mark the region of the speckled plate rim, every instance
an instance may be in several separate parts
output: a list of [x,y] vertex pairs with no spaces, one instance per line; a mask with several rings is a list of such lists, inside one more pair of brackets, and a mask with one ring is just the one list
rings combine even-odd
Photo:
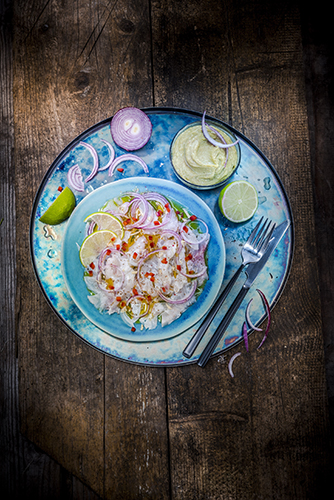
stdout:
[[[29,247],[31,260],[35,276],[42,293],[51,309],[65,326],[84,343],[101,353],[113,358],[132,364],[156,367],[165,367],[182,366],[197,363],[198,357],[193,357],[189,359],[177,360],[176,362],[164,363],[151,363],[147,360],[141,361],[123,358],[112,354],[93,344],[82,336],[72,328],[53,306],[40,279],[34,258],[33,233],[34,222],[39,199],[52,172],[61,159],[65,157],[78,141],[79,139],[83,140],[93,132],[106,125],[110,122],[111,116],[93,125],[74,138],[59,154],[52,163],[45,174],[36,192],[32,206],[29,229]],[[290,248],[286,263],[286,267],[283,281],[280,287],[275,294],[270,305],[272,310],[276,305],[284,290],[290,274],[294,255],[295,243],[295,237],[294,220],[290,202],[284,187],[279,176],[271,163],[259,148],[241,132],[225,122],[209,115],[206,118],[222,124],[228,128],[250,147],[262,160],[270,171],[284,196],[284,200],[289,218],[291,223],[289,229]],[[196,119],[201,118],[202,112],[191,110],[185,108],[163,107],[147,107],[141,109],[145,112],[153,114],[184,114],[192,116]],[[222,352],[225,353],[244,341],[240,338],[229,345],[225,345],[222,349],[214,352],[213,357],[219,356]],[[264,313],[262,317],[261,316],[255,325],[261,324],[267,315]],[[252,329],[249,334],[253,333]]]

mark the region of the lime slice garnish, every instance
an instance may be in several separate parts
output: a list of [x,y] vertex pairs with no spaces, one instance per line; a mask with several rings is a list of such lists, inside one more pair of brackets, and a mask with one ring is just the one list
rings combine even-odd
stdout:
[[53,225],[57,225],[67,219],[71,214],[76,205],[76,201],[75,197],[73,193],[69,187],[65,187],[64,189],[46,211],[39,219],[42,223]]
[[104,212],[95,212],[91,214],[85,218],[84,222],[95,222],[100,230],[106,229],[112,231],[121,239],[124,237],[124,230],[122,222],[118,218],[113,215],[109,213]]
[[258,205],[258,196],[255,187],[247,181],[239,180],[241,181],[234,181],[225,186],[221,192],[219,198],[219,206],[222,213],[226,218],[232,222],[237,223],[244,222],[250,219],[256,212]]
[[80,248],[79,253],[80,260],[83,266],[85,267],[92,263],[104,249],[116,239],[117,235],[113,232],[109,230],[99,230],[92,233],[85,238]]

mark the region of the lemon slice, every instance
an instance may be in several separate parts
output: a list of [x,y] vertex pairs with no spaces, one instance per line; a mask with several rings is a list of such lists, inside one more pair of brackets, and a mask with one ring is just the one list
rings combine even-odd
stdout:
[[42,223],[53,225],[59,224],[68,218],[71,214],[75,207],[76,203],[75,197],[73,193],[69,187],[65,187],[64,189],[46,211],[39,219]]
[[91,214],[85,218],[84,222],[95,222],[100,230],[106,229],[112,231],[121,239],[124,237],[124,229],[123,225],[119,219],[113,215],[109,213],[104,212],[95,212]]
[[108,245],[112,243],[113,239],[117,239],[117,235],[113,232],[109,230],[99,230],[92,233],[85,238],[80,248],[79,253],[80,260],[83,266],[86,267],[95,260],[98,256]]
[[247,181],[239,180],[241,181],[234,181],[225,186],[221,192],[219,198],[219,206],[222,213],[229,221],[236,223],[244,222],[250,219],[255,213],[258,207],[258,196],[255,187]]

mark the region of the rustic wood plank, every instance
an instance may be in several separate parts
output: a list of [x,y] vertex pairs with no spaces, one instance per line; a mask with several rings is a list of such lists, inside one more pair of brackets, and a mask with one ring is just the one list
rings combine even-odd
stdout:
[[[318,280],[314,239],[310,159],[298,8],[296,4],[257,2],[224,2],[224,13],[221,6],[209,1],[192,3],[180,12],[176,2],[153,2],[153,55],[158,59],[154,69],[156,104],[174,105],[208,111],[242,131],[259,146],[276,168],[288,192],[296,222],[296,256],[290,278],[283,295],[274,311],[270,338],[261,352],[255,349],[260,339],[258,335],[252,335],[250,352],[238,358],[236,377],[231,380],[226,364],[235,349],[224,358],[215,358],[202,370],[196,366],[169,370],[167,379],[170,425],[172,498],[314,498],[324,486],[325,472],[329,457],[328,431]],[[189,46],[185,40],[185,33],[189,34],[188,43],[198,47],[197,59],[187,57]]]
[[[167,447],[166,430],[164,370],[151,375],[142,368],[129,371],[129,365],[108,358],[84,344],[67,330],[50,310],[36,284],[29,259],[28,238],[29,213],[36,190],[48,167],[57,154],[78,134],[98,121],[111,115],[120,107],[128,104],[146,106],[151,104],[150,37],[148,3],[124,2],[98,2],[93,5],[85,2],[36,2],[32,5],[18,0],[15,6],[15,36],[14,41],[15,67],[14,90],[15,102],[16,166],[17,208],[28,207],[20,217],[18,229],[18,299],[17,315],[19,342],[21,431],[30,439],[101,495],[135,492],[139,492],[142,485],[151,485],[159,470],[159,489],[163,498],[168,492],[168,468],[164,467]],[[105,397],[112,386],[115,394],[114,380],[118,379],[141,392],[143,381],[151,377],[152,381],[141,397],[128,398],[126,393],[118,392],[120,400],[110,402],[111,408],[105,406]],[[148,397],[148,389],[151,399],[156,398],[156,405],[143,412],[143,403]],[[144,451],[135,456],[133,445],[133,428],[137,431],[138,446]],[[117,425],[123,426],[118,434],[113,417],[117,403]],[[129,468],[133,471],[132,482],[124,481]],[[121,446],[123,462],[114,461]]]
[[334,173],[331,165],[334,152],[334,145],[331,139],[334,132],[334,104],[333,91],[334,87],[333,50],[331,35],[331,21],[329,17],[323,15],[324,8],[313,9],[307,3],[302,10],[302,16],[304,56],[310,136],[315,217],[315,226],[318,262],[320,275],[320,288],[322,303],[322,316],[328,393],[330,417],[333,433],[334,427],[334,342],[333,331],[334,313],[332,305],[334,301],[334,291],[333,287],[334,279],[332,266],[327,264],[334,261],[333,203],[332,191],[334,182]]
[[106,392],[106,442],[106,480],[105,497],[113,500],[147,498],[157,498],[163,500],[170,498],[168,440],[165,389],[165,370],[161,368],[154,368],[128,365],[123,368],[120,363],[107,363],[106,372],[106,378],[108,385]]
[[15,331],[15,319],[14,314],[16,279],[15,242],[15,172],[13,156],[14,142],[13,111],[13,94],[12,39],[13,31],[11,2],[0,1],[0,80],[1,88],[0,97],[1,101],[0,140],[0,221],[0,236],[1,250],[0,254],[1,290],[0,294],[1,354],[0,358],[1,390],[0,460],[0,480],[3,499],[13,500],[23,498],[56,498],[97,500],[97,496],[77,479],[72,477],[68,472],[19,433],[18,369],[17,342]]
[[0,273],[2,277],[0,291],[0,327],[1,335],[0,354],[1,413],[0,438],[0,482],[5,485],[5,494],[12,491],[16,479],[15,474],[17,464],[15,454],[12,460],[8,461],[7,456],[16,448],[17,414],[17,369],[14,318],[15,288],[16,275],[15,270],[15,261],[12,257],[12,250],[15,245],[15,202],[13,153],[14,137],[13,125],[12,72],[12,46],[11,17],[10,5],[6,2],[0,2],[0,99],[0,204]]
[[[172,495],[176,498],[243,498],[245,484],[250,486],[247,499],[258,490],[269,498],[319,498],[321,489],[314,493],[326,471],[327,443],[321,342],[316,334],[320,329],[317,272],[314,262],[313,224],[309,183],[309,147],[306,127],[304,90],[297,83],[301,76],[300,54],[299,19],[293,5],[268,5],[260,1],[254,7],[247,2],[234,2],[234,6],[205,3],[182,6],[186,13],[182,30],[176,2],[152,2],[155,104],[189,107],[221,117],[244,132],[264,150],[281,175],[297,210],[299,254],[312,266],[307,277],[301,262],[295,260],[292,275],[297,278],[294,284],[290,280],[274,314],[273,330],[264,355],[254,351],[258,338],[251,338],[253,349],[250,355],[240,357],[235,367],[236,378],[231,380],[227,374],[226,359],[216,359],[206,374],[192,366],[168,371],[169,409],[172,456]],[[72,11],[67,3],[47,2],[31,5],[17,3],[16,24],[15,104],[18,152],[19,202],[31,205],[34,193],[49,163],[62,148],[85,127],[110,114],[123,104],[151,105],[151,86],[138,87],[130,66],[149,81],[150,64],[137,64],[125,48],[125,38],[139,28],[135,17],[121,4],[118,21],[108,33],[113,51],[99,50],[99,44],[106,48],[104,36],[113,18],[107,15],[112,2],[96,3],[88,13],[89,6],[76,2]],[[163,382],[164,370],[152,371],[137,366],[131,375],[135,390],[131,397],[117,398],[129,386],[119,370],[121,363],[105,359],[104,380],[109,400],[106,409],[106,497],[130,491],[130,498],[158,496],[156,485],[166,459],[165,429],[153,440],[152,431],[159,432],[164,413],[163,391],[160,384],[155,394],[153,407],[143,410],[150,390]],[[48,359],[47,342],[56,330],[61,344],[66,344],[69,333],[52,317],[37,288],[25,253],[18,242],[21,299],[17,303],[19,334],[24,331],[32,337],[19,344],[30,352],[20,351],[20,361],[28,360],[37,376],[22,368],[21,395],[28,388],[27,407],[22,399],[23,429],[39,441],[38,430],[32,420],[39,411],[59,410],[50,399],[60,396],[53,386],[49,398],[41,394],[41,387],[50,390],[49,376],[61,380],[60,370],[73,368],[64,362],[58,367]],[[11,500],[16,497],[53,498],[91,498],[84,486],[48,457],[19,436],[8,438],[16,411],[15,397],[10,395],[12,412],[0,434],[19,455],[7,462],[3,475],[11,484]],[[6,313],[14,292],[11,287],[10,298],[4,297],[6,309],[0,311],[6,334],[2,344],[4,377],[2,382],[10,394],[17,375],[15,364],[9,369],[10,354],[14,349],[12,315]],[[84,389],[89,387],[89,379],[80,388],[77,371],[72,379],[65,377],[61,399],[73,405],[84,400]],[[55,445],[55,431],[46,443],[59,458],[72,450],[68,426]],[[234,59],[227,53],[224,68],[217,66],[218,55],[213,56],[212,48],[225,53],[232,41],[238,57],[238,72],[233,69]],[[29,208],[20,218],[19,239],[27,236]],[[1,200],[13,200],[13,190],[1,182]],[[12,187],[12,164],[4,163],[1,180],[9,178]],[[321,185],[320,172],[316,171],[318,200],[328,193]],[[105,79],[99,74],[99,60],[102,68],[112,60],[112,69]],[[242,43],[223,29],[234,24],[238,35],[242,31]],[[132,484],[127,487],[125,477],[117,477],[117,472],[130,469]],[[90,370],[94,364],[89,352],[79,356]],[[304,310],[290,310],[295,293]],[[82,344],[72,339],[69,353],[78,353]],[[10,257],[10,245],[7,239],[1,257]],[[14,220],[10,202],[4,204],[9,220]],[[143,456],[151,458],[142,474],[140,462]],[[153,474],[157,450],[163,460]],[[105,100],[110,86],[117,100]],[[7,282],[13,273],[1,263]],[[280,154],[287,143],[291,152],[286,158]],[[146,439],[151,436],[152,448],[145,453]],[[142,439],[133,430],[132,423],[138,423]],[[73,23],[74,29],[64,26],[64,16]],[[277,107],[280,102],[292,104],[291,109]],[[22,74],[26,74],[24,90],[19,85]],[[34,401],[40,409],[27,413]],[[129,442],[136,436],[136,447],[131,450]],[[1,94],[2,102],[8,105],[8,94]],[[24,170],[24,159],[35,173]],[[204,396],[213,400],[206,406],[202,403]],[[301,241],[312,243],[305,252]],[[44,423],[41,437],[46,438],[47,427]],[[76,53],[76,61],[71,60],[67,52]],[[327,294],[331,293],[330,281],[326,279]],[[30,343],[36,332],[40,341]],[[298,170],[305,176],[300,185]],[[216,394],[212,388],[213,382],[220,389]],[[286,96],[282,90],[293,84]],[[133,483],[136,470],[141,478]],[[28,127],[20,122],[28,116]],[[38,118],[29,116],[30,111],[39,114]],[[40,95],[39,102],[34,102],[35,93]],[[297,68],[290,62],[296,56]],[[121,86],[123,72],[127,83]],[[280,53],[275,57],[274,52],[279,45]],[[293,55],[285,49],[295,47]],[[34,161],[43,154],[43,162]],[[270,401],[262,397],[270,392]],[[80,477],[90,475],[79,470]],[[59,348],[51,343],[61,358]],[[142,34],[147,38],[144,22]],[[30,312],[29,300],[35,304]],[[234,11],[239,18],[231,20]],[[59,431],[62,422],[55,421]],[[138,53],[146,53],[142,46]]]

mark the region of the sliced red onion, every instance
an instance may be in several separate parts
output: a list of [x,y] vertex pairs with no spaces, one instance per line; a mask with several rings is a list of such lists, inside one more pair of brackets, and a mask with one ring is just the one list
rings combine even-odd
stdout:
[[228,365],[228,369],[230,374],[233,379],[234,375],[234,374],[232,370],[232,366],[234,361],[241,353],[242,352],[238,352],[234,354],[231,358]]
[[136,299],[140,300],[144,300],[147,307],[146,310],[133,318],[132,319],[133,322],[137,321],[138,319],[147,315],[149,311],[149,307],[146,301],[145,296],[141,295],[132,295],[128,300],[126,304],[127,306],[131,304],[132,301]]
[[203,266],[202,270],[201,270],[196,273],[192,273],[194,274],[187,273],[181,270],[178,272],[182,275],[189,278],[195,278],[203,276],[206,273],[207,269],[204,259],[204,252],[201,250],[199,250],[193,258],[193,261],[203,261],[201,262]]
[[122,289],[124,283],[125,275],[124,277],[124,272],[117,266],[113,264],[112,263],[112,267],[116,268],[120,273],[121,275],[121,281],[118,287],[113,288],[115,289],[109,290],[106,288],[108,287],[103,285],[104,280],[101,277],[101,270],[99,273],[97,281],[98,286],[104,291],[107,292],[116,292]]
[[127,151],[133,151],[141,148],[146,145],[150,138],[152,133],[152,124],[148,116],[140,109],[133,107],[126,107],[119,110],[114,116],[111,121],[111,134],[116,144]]
[[109,170],[108,175],[111,176],[113,175],[114,171],[119,164],[125,161],[134,161],[140,164],[143,168],[145,172],[146,173],[150,172],[149,171],[148,167],[144,160],[138,156],[130,153],[128,153],[114,159],[109,167]]
[[166,204],[170,204],[166,198],[162,195],[155,192],[147,192],[142,195],[148,200],[158,201],[159,202],[165,207]]
[[100,271],[101,270],[105,260],[107,256],[108,256],[112,253],[115,253],[122,256],[126,255],[122,252],[122,251],[112,247],[106,247],[101,253],[99,257],[98,263],[98,267]]
[[104,143],[105,143],[109,150],[110,155],[107,164],[102,167],[99,168],[99,171],[103,171],[109,169],[109,168],[113,161],[115,157],[115,151],[111,143],[106,140],[102,139],[100,140]]
[[190,292],[187,296],[182,299],[170,299],[172,298],[166,296],[159,291],[157,291],[158,295],[165,301],[172,304],[180,304],[184,303],[188,301],[192,298],[195,293],[197,286],[197,280],[194,280],[192,283],[192,288],[191,286]]
[[150,221],[149,223],[144,226],[142,226],[143,229],[148,230],[157,230],[157,228],[161,228],[167,224],[169,222],[172,215],[172,210],[169,211],[165,210],[165,207],[167,204],[170,205],[167,199],[163,196],[157,193],[147,192],[149,193],[144,193],[143,196],[148,200],[155,201],[161,204],[164,209],[164,219],[159,223],[159,227],[154,224],[154,220]]
[[157,249],[159,250],[154,250],[144,255],[139,262],[137,268],[137,282],[140,283],[140,271],[142,266],[146,259],[153,255],[153,254],[158,253],[162,251],[162,249]]
[[257,289],[256,288],[257,291],[260,295],[265,305],[266,311],[268,316],[268,320],[264,336],[260,344],[257,349],[260,349],[267,337],[268,332],[270,327],[271,319],[270,307],[268,302],[264,294],[261,290]]
[[180,252],[182,249],[182,240],[179,234],[175,231],[168,229],[161,229],[163,230],[159,231],[160,235],[166,234],[170,234],[171,235],[177,240],[178,246],[178,251]]
[[[198,219],[198,218],[194,221],[190,219],[184,222],[180,223],[180,229],[183,239],[190,245],[199,244],[205,241],[209,232],[207,224],[201,219]],[[187,234],[184,230],[183,227],[192,222],[198,222],[197,221],[201,222],[204,225],[205,229],[205,233],[199,233],[202,237],[198,240],[195,242],[187,238]]]
[[253,297],[248,303],[247,305],[245,314],[247,322],[250,328],[251,328],[256,331],[262,331],[262,328],[256,327],[252,322],[250,318],[250,306],[253,300]]
[[99,164],[98,157],[97,153],[94,147],[89,144],[82,141],[80,141],[79,144],[87,148],[91,154],[93,158],[93,168],[90,174],[85,180],[86,183],[90,181],[96,174],[98,171]]
[[244,342],[245,342],[246,351],[248,352],[248,338],[247,325],[245,321],[243,324],[243,330],[242,328]]
[[69,186],[74,190],[81,192],[85,191],[84,190],[84,186],[81,172],[80,168],[78,164],[73,165],[75,166],[70,167],[69,172],[68,170],[67,178]]
[[[210,125],[208,124],[207,123],[207,127],[214,132],[217,136],[222,142],[223,144],[227,144],[227,143],[224,137],[221,133],[217,132],[219,131]],[[226,149],[225,161],[223,167],[224,168],[225,168],[228,160],[229,154],[229,148]]]
[[217,141],[212,138],[208,132],[206,127],[207,127],[206,123],[205,122],[205,117],[206,111],[204,111],[202,118],[202,131],[204,136],[211,144],[220,148],[225,149],[236,145],[239,141],[240,140],[236,140],[235,142],[228,144]]
[[196,278],[200,277],[204,275],[206,271],[206,266],[203,270],[197,273],[192,274],[188,273],[188,274],[182,271],[182,270],[178,272],[182,275],[189,278]]
[[127,229],[139,228],[143,227],[144,223],[145,223],[149,213],[149,205],[146,199],[142,195],[138,193],[127,192],[122,194],[122,197],[126,196],[130,196],[133,198],[128,202],[127,213],[130,208],[131,212],[131,216],[134,217],[136,211],[139,207],[141,202],[143,206],[143,213],[141,217],[138,221],[133,223],[126,226]]
[[90,235],[94,230],[96,223],[93,221],[89,223],[87,231],[87,235]]

